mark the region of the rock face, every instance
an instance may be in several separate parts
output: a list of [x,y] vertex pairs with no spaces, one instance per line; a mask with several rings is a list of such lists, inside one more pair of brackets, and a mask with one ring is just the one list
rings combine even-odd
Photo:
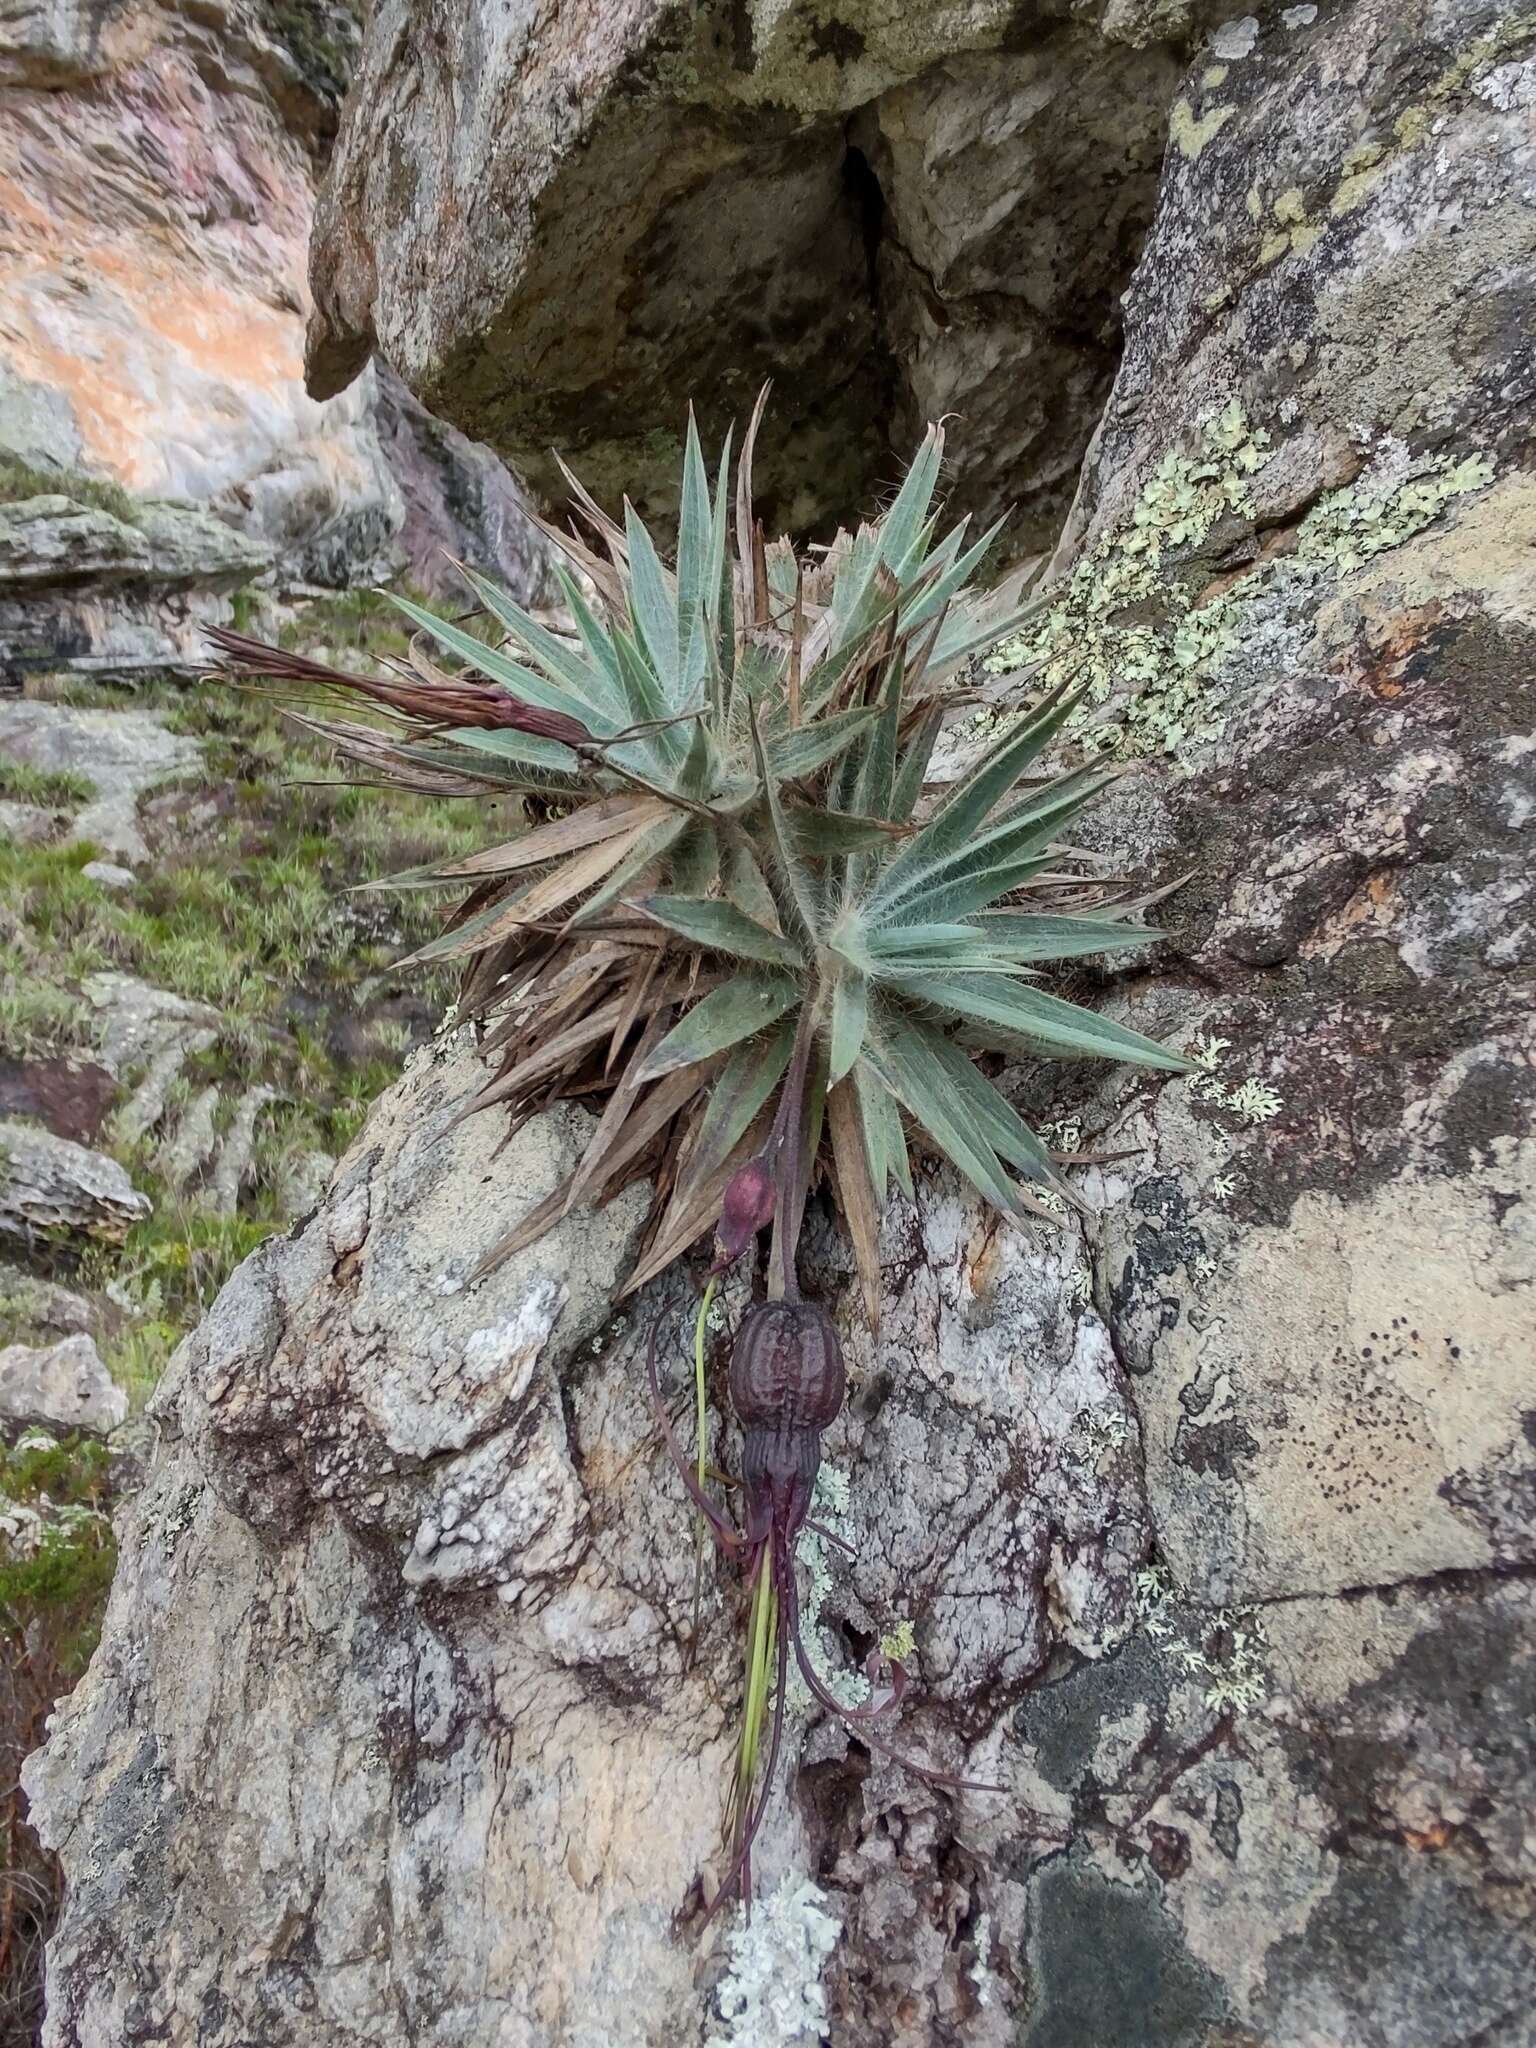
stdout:
[[425,12],[405,0],[382,0],[366,31],[361,67],[317,217],[310,379],[317,396],[342,390],[378,347],[433,410],[498,448],[539,490],[559,489],[549,450],[558,447],[605,502],[628,491],[646,512],[667,513],[684,407],[694,399],[711,434],[744,412],[764,375],[777,375],[794,417],[760,448],[759,495],[769,516],[798,529],[861,509],[892,477],[891,441],[909,449],[927,418],[960,410],[973,448],[955,503],[988,516],[1024,500],[1014,545],[1022,552],[1052,539],[1114,371],[1122,291],[1149,219],[1178,62],[1200,10],[1183,0],[1128,0],[1095,24],[1054,5],[985,0],[918,8],[823,0],[639,0],[550,10],[528,1]]
[[[910,1620],[917,1643],[897,1740],[930,1763],[1008,1787],[999,1798],[923,1788],[796,1708],[757,1873],[774,1909],[700,1958],[671,1916],[717,1848],[739,1674],[741,1607],[728,1572],[713,1573],[699,1658],[685,1669],[692,1527],[641,1394],[649,1319],[680,1370],[688,1289],[679,1275],[615,1319],[608,1306],[639,1204],[578,1221],[474,1290],[466,1268],[580,1142],[574,1109],[519,1134],[446,1122],[474,1083],[472,1052],[419,1062],[343,1161],[315,1218],[249,1262],[180,1356],[159,1398],[164,1443],[133,1511],[102,1648],[27,1783],[72,1889],[52,1955],[49,2048],[163,2039],[542,2044],[803,2041],[1080,2048],[1445,2048],[1524,2039],[1536,1940],[1532,1726],[1536,1471],[1532,1415],[1531,643],[1536,626],[1536,496],[1526,472],[1536,267],[1536,19],[1478,0],[1356,0],[1227,22],[1175,91],[1158,206],[1126,308],[1126,355],[1081,478],[1048,609],[1011,660],[1077,666],[1099,734],[1133,765],[1098,820],[1102,850],[1149,880],[1189,877],[1161,914],[1173,938],[1102,990],[1108,1007],[1197,1051],[1190,1079],[1020,1070],[1019,1098],[1077,1149],[1097,1220],[1033,1242],[1000,1231],[937,1175],[887,1221],[883,1336],[857,1334],[848,1259],[824,1221],[812,1232],[807,1281],[844,1319],[853,1393],[825,1448],[856,1561],[812,1551],[808,1584],[826,1665],[850,1677],[869,1642]],[[1136,40],[1182,10],[1119,7],[1102,18]],[[415,315],[429,337],[443,301],[425,270]],[[761,36],[798,9],[756,7]]]
[[458,447],[430,462],[433,423],[387,421],[395,457],[383,450],[371,369],[347,393],[319,403],[304,392],[305,261],[317,165],[358,40],[354,9],[328,0],[220,0],[218,5],[109,0],[87,7],[19,2],[0,21],[0,456],[0,512],[0,671],[18,679],[37,669],[129,670],[201,663],[203,623],[230,623],[229,592],[259,579],[340,588],[382,579],[416,557],[396,536],[455,506],[470,538],[458,546],[536,597],[532,532],[519,518],[515,486],[488,454]]
[[241,0],[213,9],[110,0],[105,7],[22,7],[7,14],[9,80],[0,125],[0,168],[12,195],[0,255],[6,310],[0,336],[5,445],[31,464],[111,476],[144,497],[191,500],[224,514],[273,554],[333,553],[338,523],[351,528],[345,551],[357,562],[379,552],[400,520],[397,500],[371,428],[369,382],[331,406],[307,399],[298,374],[304,306],[303,267],[313,176],[308,144],[323,113],[274,25],[282,10]]

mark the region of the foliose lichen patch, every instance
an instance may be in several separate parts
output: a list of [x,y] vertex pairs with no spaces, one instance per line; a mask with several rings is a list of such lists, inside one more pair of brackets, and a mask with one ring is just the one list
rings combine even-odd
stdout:
[[824,1910],[826,1895],[805,1875],[791,1875],[755,1906],[750,1921],[741,1911],[729,1934],[730,1968],[714,1996],[720,2022],[706,2037],[705,2048],[790,2048],[807,2038],[821,2038],[827,2023],[826,1999],[819,1977],[842,1932],[838,1920]]
[[[1223,665],[1264,612],[1329,584],[1419,534],[1456,499],[1490,484],[1494,468],[1481,454],[1412,456],[1402,443],[1382,442],[1356,482],[1324,496],[1299,524],[1291,550],[1265,555],[1238,577],[1222,576],[1210,557],[1221,550],[1225,522],[1233,540],[1252,536],[1256,521],[1251,486],[1276,453],[1270,431],[1251,422],[1239,397],[1202,418],[1196,450],[1169,449],[1138,496],[1128,519],[1094,540],[1034,626],[998,648],[984,664],[993,673],[1030,668],[1046,688],[1073,681],[1087,690],[1076,719],[1078,736],[1110,756],[1169,756],[1187,769],[1192,751],[1221,734],[1231,702],[1222,680]],[[982,712],[962,735],[980,739],[1016,713]]]

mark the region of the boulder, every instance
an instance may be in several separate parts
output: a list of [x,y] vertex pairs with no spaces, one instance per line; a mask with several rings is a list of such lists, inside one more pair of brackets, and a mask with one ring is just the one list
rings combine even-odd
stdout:
[[0,1120],[0,1234],[29,1247],[84,1238],[108,1245],[121,1243],[132,1224],[151,1213],[149,1198],[135,1190],[125,1170],[113,1158],[20,1121]]
[[50,1336],[99,1335],[103,1314],[97,1302],[13,1264],[0,1261],[0,1326],[11,1336],[19,1329]]
[[80,1431],[106,1436],[127,1417],[127,1396],[113,1383],[90,1335],[81,1333],[40,1349],[14,1343],[0,1350],[0,1429],[12,1437],[33,1426],[59,1434]]

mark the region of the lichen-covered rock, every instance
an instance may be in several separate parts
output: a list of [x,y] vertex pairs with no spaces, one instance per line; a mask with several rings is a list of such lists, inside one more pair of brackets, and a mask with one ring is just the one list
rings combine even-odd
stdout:
[[[698,1658],[685,1656],[693,1526],[643,1400],[642,1341],[655,1313],[682,1392],[688,1290],[678,1277],[614,1320],[606,1307],[641,1201],[563,1231],[477,1289],[458,1285],[474,1257],[574,1154],[582,1119],[567,1108],[502,1149],[494,1121],[444,1128],[473,1083],[468,1050],[417,1065],[341,1165],[313,1220],[247,1265],[175,1365],[100,1655],[27,1780],[73,1889],[53,1955],[50,2048],[102,2048],[133,2037],[549,2044],[773,2040],[821,2026],[838,2047],[1450,2048],[1522,2037],[1535,1958],[1530,1585],[1536,1530],[1532,1413],[1531,674],[1536,558],[1527,397],[1536,284],[1535,17],[1479,0],[1354,0],[1234,16],[1176,89],[1157,215],[1126,307],[1127,355],[1083,476],[1049,604],[1015,655],[1088,682],[1082,724],[1130,766],[1095,827],[1117,867],[1184,886],[1158,913],[1173,937],[1102,988],[1109,1008],[1195,1051],[1191,1078],[1021,1068],[1011,1080],[1082,1170],[1098,1219],[1031,1240],[1000,1229],[939,1176],[886,1218],[882,1336],[858,1328],[846,1248],[817,1214],[805,1278],[843,1321],[851,1397],[827,1444],[820,1516],[856,1546],[851,1564],[813,1534],[802,1560],[815,1654],[852,1697],[865,1648],[911,1624],[913,1676],[897,1739],[940,1767],[1008,1787],[1000,1798],[920,1787],[796,1703],[758,1863],[768,1913],[697,1960],[671,1914],[713,1859],[740,1675],[740,1600],[714,1570]],[[777,77],[893,95],[886,40],[792,63],[800,8],[753,8],[751,51],[786,33]],[[1146,52],[1192,25],[1180,0],[1117,1],[1101,15],[1106,40]],[[610,45],[562,10],[569,62],[613,58],[641,8],[609,13]],[[430,270],[389,316],[429,341],[441,307]],[[653,81],[632,76],[625,116],[644,137]]]
[[29,1248],[84,1238],[108,1244],[120,1243],[133,1223],[150,1213],[150,1200],[134,1188],[126,1171],[115,1159],[21,1121],[0,1121],[0,1236]]
[[20,699],[0,705],[0,754],[42,773],[66,774],[89,781],[96,793],[74,816],[67,836],[76,843],[89,843],[130,863],[146,860],[149,853],[138,822],[139,801],[151,788],[195,770],[203,755],[197,740],[169,731],[161,714],[142,710],[93,710]]
[[[702,1869],[720,1867],[720,1812],[739,1652],[732,1574],[713,1573],[702,1654],[690,1673],[684,1647],[693,1558],[691,1517],[642,1396],[644,1336],[662,1311],[668,1354],[684,1356],[686,1305],[675,1285],[615,1322],[610,1309],[647,1200],[637,1188],[597,1218],[578,1214],[481,1284],[465,1284],[476,1257],[577,1159],[588,1121],[568,1108],[529,1125],[509,1147],[492,1119],[452,1125],[479,1067],[464,1046],[420,1057],[379,1107],[310,1222],[249,1260],[174,1363],[155,1405],[163,1445],[124,1529],[124,1561],[99,1656],[29,1781],[41,1824],[79,1874],[53,1966],[52,2038],[103,2043],[151,2025],[236,2044],[264,2024],[302,2026],[311,2042],[393,2038],[403,2019],[424,2043],[504,2038],[642,2044],[703,2021],[691,1953],[669,1930]],[[860,1551],[854,1567],[823,1553],[812,1578],[810,1627],[826,1668],[857,1694],[863,1681],[844,1637],[914,1624],[921,1705],[903,1715],[902,1740],[942,1766],[1012,1783],[1029,1763],[1010,1722],[1038,1670],[1063,1643],[1100,1656],[1127,1635],[1147,1529],[1125,1382],[1097,1317],[1062,1304],[1062,1253],[998,1233],[938,1181],[891,1239],[891,1267],[908,1266],[879,1345],[849,1343],[860,1390],[827,1439],[835,1519]],[[815,1857],[856,1883],[832,1919],[887,1955],[887,1974],[852,1996],[854,2040],[923,2039],[899,2014],[980,2014],[959,1952],[935,1929],[1003,1845],[1022,1856],[1052,1837],[1060,1805],[919,1789],[823,1725],[811,1733],[820,1805],[780,1794],[758,1859],[764,1885]],[[204,1804],[208,1744],[239,1793],[239,1816],[214,1844]],[[190,1587],[218,1585],[221,1649],[216,1671],[197,1652],[211,1618]],[[124,1887],[150,1831],[157,1882]],[[897,1834],[907,1838],[900,1879],[876,1876]],[[835,1297],[841,1253],[827,1237],[817,1255]],[[968,2039],[1007,2041],[1001,2004]]]
[[862,509],[891,476],[891,444],[909,445],[928,418],[959,407],[973,428],[956,504],[987,515],[1024,502],[1013,544],[1021,551],[1052,539],[1114,370],[1121,293],[1151,213],[1164,127],[1180,69],[1173,49],[1211,8],[1134,2],[1102,25],[1013,0],[905,7],[862,0],[773,0],[745,7],[693,0],[474,5],[431,17],[404,0],[374,9],[317,218],[310,384],[319,395],[343,389],[375,345],[432,409],[495,447],[539,490],[560,488],[549,450],[558,447],[605,502],[627,491],[647,514],[671,511],[676,440],[690,399],[713,434],[773,374],[795,429],[762,437],[757,491],[770,517],[797,528]]
[[85,1431],[106,1436],[127,1417],[127,1396],[113,1383],[89,1333],[76,1333],[44,1348],[12,1343],[0,1349],[0,1431],[13,1436],[32,1426],[58,1433]]

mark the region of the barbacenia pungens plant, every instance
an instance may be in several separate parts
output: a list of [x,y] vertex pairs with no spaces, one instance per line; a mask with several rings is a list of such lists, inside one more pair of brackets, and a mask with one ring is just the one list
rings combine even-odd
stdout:
[[[733,1879],[745,1889],[768,1786],[754,1803],[775,1666],[777,1697],[766,1777],[777,1749],[788,1645],[828,1708],[850,1717],[815,1680],[798,1637],[790,1560],[814,1465],[786,1451],[783,1498],[749,1485],[747,1531],[735,1537],[705,1495],[704,1327],[716,1277],[773,1221],[768,1295],[799,1319],[768,1374],[753,1368],[768,1340],[755,1309],[738,1332],[732,1370],[757,1410],[782,1402],[786,1445],[820,1442],[799,1411],[797,1344],[837,1344],[824,1315],[799,1301],[795,1256],[809,1185],[823,1170],[850,1234],[870,1326],[879,1318],[879,1221],[893,1181],[910,1195],[912,1137],[918,1133],[1008,1219],[1050,1214],[1037,1193],[1078,1201],[1049,1150],[975,1064],[975,1053],[1115,1059],[1183,1072],[1184,1057],[1049,991],[1040,971],[1051,964],[1147,943],[1133,900],[1062,837],[1114,773],[1097,764],[1030,778],[1081,698],[1064,687],[1046,693],[935,800],[926,783],[932,752],[971,659],[1021,627],[1033,606],[999,616],[970,587],[999,529],[968,545],[964,522],[940,537],[934,505],[945,435],[932,427],[884,515],[802,558],[787,539],[768,542],[753,509],[752,456],[767,392],[752,416],[732,486],[729,435],[712,484],[690,419],[673,567],[629,505],[620,526],[565,472],[580,525],[542,528],[581,576],[556,571],[573,630],[557,633],[480,575],[463,573],[503,641],[494,646],[401,597],[394,601],[419,630],[408,659],[381,676],[352,675],[221,630],[212,634],[230,668],[370,701],[388,725],[305,721],[374,777],[421,792],[524,800],[526,828],[469,859],[391,879],[469,890],[449,928],[414,960],[467,959],[459,1013],[481,1020],[497,1070],[463,1113],[503,1102],[518,1119],[559,1098],[581,1098],[599,1113],[576,1173],[492,1248],[481,1272],[535,1240],[580,1202],[600,1204],[643,1177],[655,1196],[631,1292],[716,1226],[716,1255],[695,1330],[698,1461],[684,1476],[718,1544],[748,1561],[752,1589],[743,1724],[733,1788]],[[841,1361],[807,1372],[830,1416],[841,1402]],[[423,650],[423,636],[458,663],[448,672]]]
[[[752,453],[767,393],[755,409],[731,489],[729,436],[711,487],[694,423],[687,432],[675,566],[669,568],[631,506],[616,524],[566,471],[584,534],[543,528],[595,595],[556,571],[573,630],[556,633],[479,574],[464,575],[504,642],[496,647],[401,597],[394,600],[419,631],[409,658],[379,676],[352,675],[223,631],[212,634],[230,668],[370,701],[390,725],[312,721],[342,754],[385,782],[448,796],[522,797],[528,827],[468,859],[390,879],[469,891],[448,929],[414,960],[467,959],[460,1013],[483,1019],[496,1071],[465,1112],[503,1102],[518,1118],[557,1098],[579,1098],[600,1112],[578,1170],[493,1248],[485,1268],[535,1240],[579,1202],[601,1203],[642,1177],[655,1189],[647,1234],[629,1290],[653,1277],[710,1228],[737,1169],[763,1153],[798,1029],[808,1045],[799,1182],[778,1209],[770,1291],[781,1291],[812,1173],[824,1170],[853,1243],[868,1320],[878,1318],[878,1223],[893,1181],[910,1193],[914,1131],[1009,1219],[1042,1210],[1030,1187],[1076,1201],[1047,1148],[973,1062],[982,1049],[1032,1057],[1096,1056],[1183,1071],[1179,1054],[1050,992],[1042,967],[1147,943],[1131,902],[1062,839],[1114,772],[1092,765],[1025,781],[1079,701],[1064,688],[1049,692],[935,803],[924,789],[931,753],[970,659],[1019,627],[1031,607],[995,618],[971,587],[999,528],[968,545],[964,522],[937,538],[943,429],[931,428],[884,515],[802,558],[787,539],[767,542],[753,509]],[[425,653],[425,639],[457,661],[450,673]]]

